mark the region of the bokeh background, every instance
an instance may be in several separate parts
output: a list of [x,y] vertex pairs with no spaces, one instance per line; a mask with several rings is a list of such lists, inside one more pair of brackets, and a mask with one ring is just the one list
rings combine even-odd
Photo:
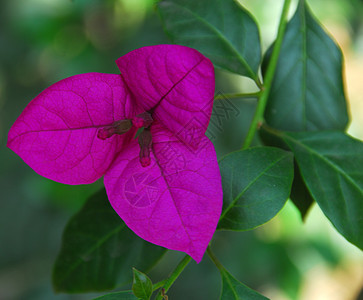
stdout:
[[[90,299],[97,294],[76,295],[54,294],[51,285],[52,265],[59,250],[62,231],[67,221],[82,205],[88,196],[102,187],[102,181],[86,186],[68,186],[53,182],[37,175],[6,147],[7,133],[11,125],[30,100],[46,87],[59,80],[76,74],[90,72],[119,73],[114,61],[120,56],[136,48],[144,46],[169,42],[163,31],[152,0],[1,0],[0,5],[0,257],[0,300],[27,299],[41,300],[62,299]],[[257,229],[249,232],[217,232],[213,241],[213,248],[222,262],[238,279],[274,300],[344,300],[363,299],[359,294],[363,284],[363,260],[362,253],[339,236],[316,205],[310,212],[304,225],[294,206],[289,201],[284,209],[271,221]],[[363,140],[363,0],[315,0],[309,2],[314,13],[339,43],[345,56],[345,75],[351,118],[349,134]],[[206,256],[200,264],[191,263],[168,293],[171,300],[186,299],[218,299],[220,287],[219,273]],[[240,112],[240,116],[226,118],[222,132],[218,132],[214,142],[219,156],[240,148],[255,106],[252,100],[232,99]],[[283,0],[240,0],[251,11],[259,24],[265,50],[275,37],[278,20]],[[216,71],[217,91],[223,93],[254,91],[253,85],[249,80],[221,71]],[[170,250],[160,263],[149,274],[155,282],[166,277],[183,255]]]

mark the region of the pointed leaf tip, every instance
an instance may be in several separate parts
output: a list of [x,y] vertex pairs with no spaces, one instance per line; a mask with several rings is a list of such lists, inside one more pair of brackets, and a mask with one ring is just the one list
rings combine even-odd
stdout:
[[148,276],[134,268],[133,269],[133,282],[132,289],[135,296],[143,300],[149,300],[151,296],[153,291],[152,288],[152,282]]
[[[343,62],[342,53],[338,46],[324,30],[312,14],[305,1],[300,1],[295,14],[287,25],[271,89],[264,116],[267,123],[271,127],[287,131],[344,130],[348,123],[347,103],[345,97],[343,75]],[[263,64],[266,65],[270,58],[272,47],[266,53]]]
[[363,197],[363,142],[352,138],[342,132],[326,131],[328,132],[321,132],[283,133],[281,136],[294,153],[298,165],[305,183],[310,193],[325,214],[340,233],[349,241],[363,250],[363,207],[362,203]]

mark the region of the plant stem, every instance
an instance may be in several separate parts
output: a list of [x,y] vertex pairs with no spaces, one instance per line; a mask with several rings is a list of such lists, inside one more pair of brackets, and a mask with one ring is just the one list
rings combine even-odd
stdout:
[[207,251],[208,256],[209,256],[212,261],[216,266],[219,270],[220,272],[224,272],[225,270],[225,269],[218,259],[217,258],[213,252],[210,246],[208,246]]
[[258,76],[255,80],[254,78],[254,80],[258,88],[261,90],[263,89],[263,84],[260,80]]
[[227,98],[257,98],[259,97],[261,92],[259,91],[260,92],[250,93],[243,93],[223,94],[219,94],[214,97],[214,100],[219,100]]
[[[188,255],[187,254],[177,266],[165,282],[164,286],[163,286],[165,293],[166,293],[178,277],[189,263],[191,261],[191,257]],[[156,300],[162,300],[163,298],[160,292],[159,292],[157,296]]]
[[152,290],[154,291],[165,285],[166,281],[166,279],[163,280],[158,282],[154,284],[153,285]]
[[242,149],[247,149],[251,144],[254,136],[258,127],[263,121],[263,116],[266,106],[276,68],[279,56],[287,23],[287,16],[291,0],[285,0],[284,3],[279,25],[277,36],[271,57],[268,65],[264,82],[264,86],[261,90],[261,94],[259,98],[256,110],[244,143]]

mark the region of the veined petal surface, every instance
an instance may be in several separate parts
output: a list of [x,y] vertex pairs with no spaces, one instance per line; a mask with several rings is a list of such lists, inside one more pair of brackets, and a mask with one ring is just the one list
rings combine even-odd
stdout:
[[155,244],[171,249],[186,252],[199,263],[215,231],[222,210],[222,191],[221,180],[214,147],[207,137],[203,137],[200,148],[194,150],[178,140],[172,133],[159,124],[152,125],[153,143],[151,155],[152,161],[151,165],[145,168],[140,166],[138,153],[139,149],[136,141],[124,150],[106,173],[104,179],[106,190],[112,206],[129,227],[137,234],[144,239]]
[[97,139],[97,131],[104,126],[111,125],[114,121],[131,117],[140,111],[132,104],[131,97],[120,75],[97,73],[86,73],[67,78],[54,84],[39,94],[25,109],[9,131],[7,146],[16,153],[32,168],[39,174],[55,181],[68,184],[85,184],[93,182],[102,176],[114,160],[115,156],[132,137],[132,132],[122,136],[115,135],[106,140]]
[[156,45],[137,49],[119,58],[116,62],[125,81],[139,106],[148,111],[152,110],[154,119],[159,121],[172,132],[179,133],[179,139],[183,142],[197,148],[207,129],[212,110],[215,86],[214,71],[213,65],[210,60],[194,49],[178,45]]

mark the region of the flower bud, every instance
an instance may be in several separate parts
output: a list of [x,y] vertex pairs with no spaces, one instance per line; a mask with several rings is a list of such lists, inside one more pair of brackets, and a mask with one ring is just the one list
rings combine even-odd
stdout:
[[142,167],[146,167],[150,165],[151,163],[150,155],[150,151],[152,143],[152,138],[151,133],[149,129],[144,129],[139,136],[139,139],[138,139],[140,147],[140,162],[142,166]]
[[131,120],[127,119],[125,120],[120,120],[113,123],[112,125],[104,127],[98,130],[97,137],[103,140],[104,140],[111,137],[112,135],[117,134],[123,134],[127,132],[132,128],[132,124]]

